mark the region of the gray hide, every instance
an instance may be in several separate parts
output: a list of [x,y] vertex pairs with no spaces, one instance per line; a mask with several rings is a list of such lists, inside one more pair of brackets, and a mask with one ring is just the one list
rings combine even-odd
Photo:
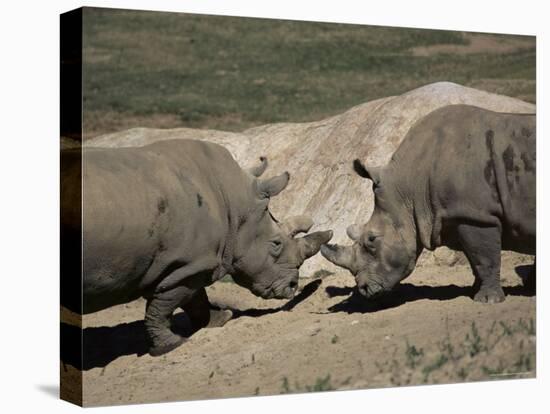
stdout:
[[[502,249],[531,254],[535,254],[536,206],[536,123],[534,114],[512,114],[498,113],[467,105],[452,105],[437,110],[415,123],[385,168],[368,168],[359,159],[354,162],[355,172],[372,182],[375,199],[375,206],[371,219],[363,226],[349,226],[347,234],[355,243],[348,247],[333,245],[322,246],[322,254],[329,260],[348,269],[355,275],[359,292],[369,298],[389,290],[413,271],[418,257],[424,248],[432,250],[441,246],[463,251],[468,259],[474,274],[474,300],[484,302],[499,302],[505,299],[500,283],[500,253]],[[534,288],[534,271],[527,283]]]

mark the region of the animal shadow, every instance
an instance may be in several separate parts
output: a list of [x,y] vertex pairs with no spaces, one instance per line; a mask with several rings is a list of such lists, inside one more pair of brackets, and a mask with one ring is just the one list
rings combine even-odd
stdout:
[[[327,287],[325,290],[329,297],[344,296],[352,295],[327,309],[331,312],[362,313],[370,313],[397,307],[406,303],[424,299],[445,301],[465,296],[473,298],[473,290],[471,286],[458,286],[454,285],[438,286],[418,286],[408,283],[401,283],[388,293],[375,300],[369,300],[359,294],[355,288],[347,287]],[[502,288],[507,296],[534,296],[535,293],[521,285],[516,286],[506,287]]]
[[[148,343],[143,319],[114,326],[89,327],[82,330],[78,327],[61,322],[61,359],[64,363],[69,364],[80,370],[88,370],[99,367],[104,367],[119,357],[134,354],[141,356],[148,352]],[[172,319],[172,330],[185,337],[190,337],[194,332],[188,319],[183,312],[174,315]],[[80,335],[82,335],[82,355],[80,355]]]
[[303,287],[301,291],[293,298],[280,307],[263,309],[245,309],[247,310],[230,309],[233,313],[232,320],[245,316],[254,317],[258,317],[283,311],[290,311],[300,303],[304,301],[314,293],[315,293],[322,283],[322,279],[316,279]]
[[[115,326],[89,327],[82,330],[76,326],[61,322],[61,359],[65,364],[69,364],[80,370],[88,370],[99,367],[104,367],[121,356],[132,355],[142,356],[148,352],[148,343],[143,319],[131,322],[119,324]],[[243,316],[258,317],[283,311],[289,311],[309,297],[319,288],[322,281],[318,279],[309,283],[291,300],[279,307],[266,309],[248,309],[244,310],[230,309],[233,313],[232,320]],[[196,331],[185,314],[181,312],[174,315],[172,319],[172,330],[184,337],[190,338]],[[82,334],[82,356],[80,351]],[[220,308],[212,305],[215,310]]]
[[523,285],[528,286],[529,289],[534,292],[535,288],[536,272],[536,265],[519,265],[515,267],[516,274],[521,278]]

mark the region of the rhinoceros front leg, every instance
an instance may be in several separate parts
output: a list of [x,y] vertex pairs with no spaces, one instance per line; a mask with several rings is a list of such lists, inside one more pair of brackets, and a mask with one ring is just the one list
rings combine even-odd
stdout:
[[473,270],[476,280],[474,283],[474,300],[479,302],[490,303],[497,303],[505,300],[505,295],[502,289],[500,282],[501,246],[501,230],[497,227],[482,227],[466,224],[459,224],[457,227],[458,235],[465,254]]
[[192,299],[182,306],[182,308],[188,316],[194,329],[198,329],[206,327],[221,327],[231,319],[233,315],[230,310],[216,310],[211,308],[205,288],[202,288],[197,290]]
[[171,327],[171,317],[175,309],[192,298],[195,291],[186,286],[180,286],[163,292],[156,291],[147,303],[145,317],[145,326],[150,344],[149,353],[152,356],[159,356],[171,351],[181,345],[186,339],[172,332]]

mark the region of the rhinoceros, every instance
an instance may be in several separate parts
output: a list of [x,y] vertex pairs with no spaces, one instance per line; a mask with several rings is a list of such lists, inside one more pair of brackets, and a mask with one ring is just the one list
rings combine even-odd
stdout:
[[[474,301],[494,303],[503,301],[505,297],[500,281],[501,250],[510,250],[527,254],[535,254],[536,240],[536,131],[535,114],[521,114],[499,113],[467,105],[452,105],[438,109],[417,122],[409,131],[387,165],[382,168],[367,167],[357,158],[352,165],[357,174],[372,181],[375,203],[371,219],[363,226],[353,225],[347,228],[347,235],[355,242],[352,246],[324,245],[320,251],[328,260],[349,270],[354,274],[359,292],[368,299],[388,291],[412,272],[423,249],[433,250],[441,245],[464,252],[474,273],[473,296]],[[534,288],[534,271],[525,283]]]
[[[258,178],[267,167],[267,159],[248,171],[243,170],[224,147],[213,143],[193,140],[171,140],[136,148],[85,148],[82,153],[82,174],[79,151],[63,151],[62,156],[62,255],[77,254],[82,236],[82,301],[74,289],[62,295],[62,305],[81,313],[89,313],[144,297],[146,301],[145,326],[150,345],[149,352],[152,356],[162,355],[181,345],[185,339],[170,330],[170,318],[174,310],[181,306],[197,329],[206,326],[211,318],[205,287],[230,274],[237,284],[264,298],[292,298],[298,286],[299,267],[305,260],[318,252],[321,244],[330,241],[332,231],[321,231],[294,238],[300,233],[307,233],[314,223],[306,216],[291,217],[286,223],[279,223],[269,211],[269,199],[283,190],[289,182],[288,172],[269,179]],[[62,270],[62,286],[78,286],[80,274]],[[82,220],[79,215],[78,192],[82,182]]]

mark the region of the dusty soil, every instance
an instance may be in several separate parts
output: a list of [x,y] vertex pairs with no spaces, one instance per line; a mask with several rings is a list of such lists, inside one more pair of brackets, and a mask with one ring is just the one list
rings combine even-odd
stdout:
[[[514,254],[504,254],[502,280],[507,296],[506,302],[494,305],[474,303],[469,296],[473,278],[467,266],[442,267],[432,266],[420,267],[381,303],[369,304],[352,294],[353,279],[349,273],[332,274],[319,279],[302,279],[302,292],[290,302],[260,299],[232,283],[217,283],[207,289],[212,304],[235,310],[234,318],[221,328],[204,329],[194,333],[184,345],[165,356],[154,358],[147,355],[142,320],[145,303],[138,301],[83,317],[85,358],[83,369],[84,406],[275,394],[290,392],[381,387],[396,385],[455,382],[535,376],[535,296],[522,287],[520,275],[529,269],[533,258]],[[174,316],[174,329],[184,332],[188,329],[186,317],[180,312]],[[61,371],[68,376],[78,376],[79,372],[65,360]]]

